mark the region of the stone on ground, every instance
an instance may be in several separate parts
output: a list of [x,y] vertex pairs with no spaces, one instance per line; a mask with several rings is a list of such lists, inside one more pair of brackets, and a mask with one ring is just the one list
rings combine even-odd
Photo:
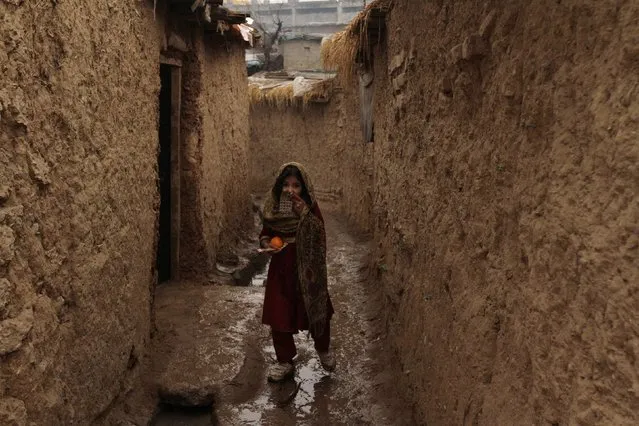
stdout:
[[160,398],[165,403],[181,406],[208,406],[220,397],[225,385],[231,384],[240,371],[246,356],[246,340],[250,330],[261,327],[260,318],[263,295],[260,287],[234,287],[181,282],[162,285],[158,289],[155,302],[157,331],[154,343],[156,354],[154,366]]

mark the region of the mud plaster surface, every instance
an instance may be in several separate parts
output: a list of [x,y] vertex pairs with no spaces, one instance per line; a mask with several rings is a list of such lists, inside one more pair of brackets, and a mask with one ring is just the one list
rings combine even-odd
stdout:
[[186,87],[183,94],[182,129],[183,170],[182,191],[182,238],[181,267],[188,277],[212,270],[217,253],[228,250],[240,239],[242,230],[246,229],[251,219],[248,156],[249,129],[248,124],[248,95],[246,91],[246,71],[243,48],[236,44],[206,38],[207,43],[198,42],[194,53],[187,56],[183,70]]
[[[164,22],[159,14],[154,21],[152,2],[44,2],[0,1],[0,270],[0,424],[115,424],[111,416],[116,404],[134,388],[149,343],[154,272],[158,198],[157,183],[159,60]],[[222,225],[232,229],[248,208],[246,166],[237,178],[241,189],[230,189],[227,169],[215,165],[246,162],[246,136],[225,134],[225,119],[232,110],[233,128],[246,129],[247,102],[243,91],[244,63],[236,48],[219,55],[197,44],[199,35],[195,32],[192,39],[185,37],[203,61],[200,73],[215,73],[217,80],[208,77],[196,100],[206,157],[215,155],[217,160],[198,165],[204,190],[197,214],[206,214],[207,228],[201,233],[207,255],[216,250]],[[233,78],[225,74],[233,68]],[[220,94],[224,90],[235,95]]]
[[[639,4],[631,1],[514,2],[505,7],[501,2],[428,2],[398,0],[390,18],[388,45],[376,59],[376,85],[386,88],[376,98],[376,114],[374,227],[380,282],[386,290],[388,323],[407,374],[401,377],[418,402],[420,416],[431,424],[636,424],[639,419],[638,373],[639,339],[639,144],[639,50]],[[477,46],[472,35],[484,32],[487,46]],[[492,10],[496,14],[492,32],[488,19]]]
[[[0,376],[0,423],[23,424],[28,420],[40,424],[56,424],[87,421],[100,415],[120,391],[149,334],[149,289],[154,258],[157,144],[156,115],[158,82],[157,54],[159,48],[150,10],[133,4],[117,5],[91,1],[61,2],[55,7],[49,2],[4,2],[0,2],[0,150],[0,186],[8,188],[0,202],[0,291],[8,295],[0,309]],[[8,339],[18,339],[17,345],[4,346]]]

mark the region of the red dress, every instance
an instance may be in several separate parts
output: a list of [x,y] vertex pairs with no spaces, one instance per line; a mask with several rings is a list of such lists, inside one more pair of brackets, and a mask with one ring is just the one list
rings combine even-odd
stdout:
[[[274,331],[296,333],[300,330],[307,330],[309,324],[303,300],[298,288],[296,244],[291,242],[279,253],[272,256],[267,277],[263,310],[262,323],[271,326]],[[260,238],[264,236],[272,237],[279,236],[283,238],[295,236],[293,235],[283,235],[274,233],[271,229],[264,227],[260,234]],[[311,212],[323,221],[319,207],[316,202]],[[334,311],[329,295],[328,302],[328,316],[329,322]]]

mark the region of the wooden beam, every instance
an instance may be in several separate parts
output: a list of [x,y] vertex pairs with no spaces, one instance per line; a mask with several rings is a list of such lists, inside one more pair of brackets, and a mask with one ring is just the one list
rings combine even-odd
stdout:
[[[178,17],[181,19],[192,22],[197,21],[205,22],[200,9],[192,12],[188,4],[182,3],[172,3],[170,6],[169,13]],[[228,11],[228,9],[220,7],[213,7],[211,10],[211,17],[212,21],[219,20],[226,21],[230,23],[244,23],[246,18],[250,16],[250,13]]]
[[177,67],[182,67],[182,61],[179,59],[167,57],[161,54],[160,55],[160,63]]
[[181,185],[181,152],[180,147],[181,143],[180,132],[181,100],[181,68],[174,65],[171,69],[171,169],[170,173],[171,177],[171,214],[170,246],[171,248],[171,279],[175,280],[179,280],[180,276],[180,266],[179,262],[180,254],[180,239],[181,217],[180,205],[181,203],[180,195]]

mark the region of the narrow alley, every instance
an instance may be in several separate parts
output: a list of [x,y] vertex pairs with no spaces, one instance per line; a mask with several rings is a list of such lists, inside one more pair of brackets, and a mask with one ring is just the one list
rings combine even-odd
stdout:
[[220,425],[637,426],[639,420],[639,0],[108,0],[0,0],[0,426],[199,426]]
[[249,287],[221,286],[215,283],[166,284],[159,291],[157,298],[158,332],[159,376],[170,374],[161,380],[160,391],[166,401],[184,402],[196,396],[213,408],[187,409],[165,406],[152,423],[157,426],[182,425],[329,425],[384,424],[413,425],[411,408],[400,396],[394,378],[397,372],[383,334],[383,316],[380,289],[368,276],[370,242],[347,225],[338,212],[326,213],[328,251],[327,256],[330,290],[336,308],[333,345],[337,355],[338,370],[328,374],[321,368],[310,338],[301,333],[296,337],[298,349],[295,377],[282,383],[267,383],[265,372],[274,355],[268,327],[260,325],[263,275],[258,273]]

